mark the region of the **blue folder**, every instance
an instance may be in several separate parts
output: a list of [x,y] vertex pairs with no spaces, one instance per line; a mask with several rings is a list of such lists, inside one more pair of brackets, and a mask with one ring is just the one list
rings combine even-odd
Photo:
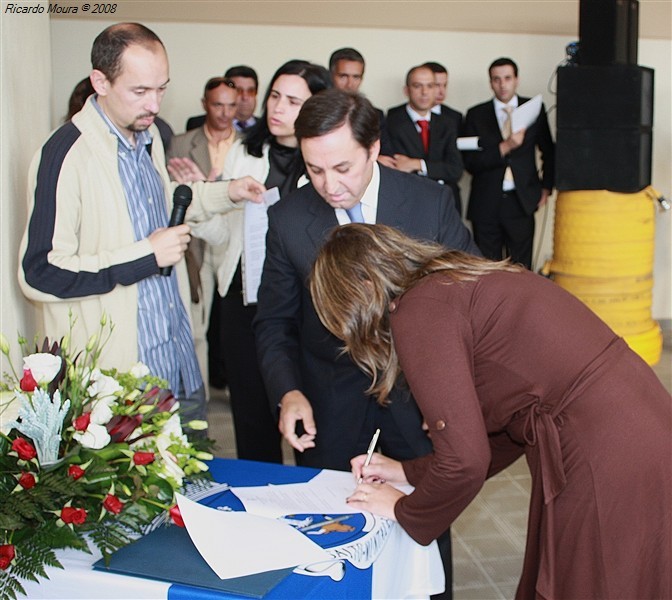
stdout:
[[[201,556],[192,541],[186,529],[175,526],[165,526],[157,529],[133,543],[119,550],[112,555],[110,564],[107,568],[102,559],[94,563],[94,569],[128,575],[210,589],[255,598],[261,598],[291,573],[292,568],[266,572],[242,577],[221,580]],[[222,540],[222,544],[226,544],[227,540]]]

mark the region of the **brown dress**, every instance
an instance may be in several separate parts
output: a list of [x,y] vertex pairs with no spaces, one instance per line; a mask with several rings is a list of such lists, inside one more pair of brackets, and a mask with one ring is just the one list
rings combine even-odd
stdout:
[[417,541],[425,545],[445,530],[477,494],[486,479],[525,453],[533,477],[524,567],[516,598],[558,599],[599,598],[647,599],[672,597],[672,400],[651,369],[582,303],[550,281],[532,273],[495,272],[469,282],[452,283],[444,273],[430,275],[390,305],[391,328],[402,369],[430,429],[434,454],[404,463],[405,474],[417,490],[397,502],[394,513],[405,530]]

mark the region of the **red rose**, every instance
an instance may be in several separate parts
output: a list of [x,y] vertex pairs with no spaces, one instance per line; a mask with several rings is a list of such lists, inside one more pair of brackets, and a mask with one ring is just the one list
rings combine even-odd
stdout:
[[138,451],[133,454],[133,462],[137,465],[146,465],[151,463],[155,460],[155,456],[153,452],[148,452]]
[[85,475],[85,470],[83,469],[78,465],[71,465],[68,470],[68,475],[71,477],[75,480],[79,479],[80,478]]
[[185,525],[179,509],[178,505],[174,505],[169,512],[171,518],[175,525],[181,527],[185,527]]
[[91,413],[87,412],[74,419],[73,424],[75,430],[85,432],[90,424]]
[[29,442],[23,438],[16,438],[12,443],[12,450],[16,452],[21,460],[31,460],[36,457],[37,453],[33,445]]
[[69,524],[80,525],[84,523],[87,517],[87,513],[85,509],[69,507],[64,507],[61,511],[60,517],[64,523]]
[[27,392],[33,392],[38,386],[37,382],[34,378],[31,371],[28,369],[23,369],[23,377],[20,382],[20,390]]
[[19,484],[25,489],[29,489],[33,488],[36,484],[36,480],[33,474],[28,472],[23,472],[19,479]]
[[15,556],[15,549],[14,545],[9,544],[5,545],[0,545],[0,569],[5,570],[8,568]]
[[115,514],[119,514],[123,508],[123,504],[118,497],[111,494],[108,494],[103,502],[103,507],[109,512]]

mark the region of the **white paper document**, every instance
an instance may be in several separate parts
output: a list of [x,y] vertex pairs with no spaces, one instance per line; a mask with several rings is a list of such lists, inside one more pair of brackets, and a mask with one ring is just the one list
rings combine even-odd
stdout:
[[511,119],[512,131],[514,134],[524,128],[526,129],[536,121],[540,113],[542,104],[542,98],[541,94],[538,94],[525,103],[518,106],[512,113]]
[[178,505],[187,530],[194,544],[206,562],[221,579],[233,578],[267,571],[332,560],[331,555],[314,542],[291,526],[280,521],[244,512],[230,511],[222,511],[199,504],[179,494],[176,494]]
[[266,248],[266,235],[268,228],[267,208],[280,200],[279,190],[276,186],[263,193],[263,203],[245,202],[244,213],[243,252],[242,256],[243,296],[245,305],[257,303],[257,294],[261,279]]
[[274,518],[296,513],[315,513],[338,514],[360,513],[362,511],[347,504],[345,499],[352,494],[356,486],[352,473],[329,470],[323,470],[308,482],[304,483],[247,487],[235,487],[230,489],[243,504],[247,512]]
[[458,150],[463,151],[467,151],[480,150],[479,143],[479,136],[470,136],[466,137],[457,137],[457,146]]

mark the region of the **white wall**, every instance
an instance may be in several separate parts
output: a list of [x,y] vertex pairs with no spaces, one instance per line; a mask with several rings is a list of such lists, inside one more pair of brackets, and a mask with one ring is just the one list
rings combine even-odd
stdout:
[[[51,115],[49,110],[50,86],[50,34],[49,19],[44,15],[21,15],[22,18],[0,18],[1,43],[0,122],[0,331],[6,335],[12,346],[12,360],[15,368],[22,368],[16,337],[20,333],[30,341],[39,328],[36,309],[23,298],[17,283],[18,249],[26,218],[26,175],[33,153],[49,132]],[[5,356],[0,354],[0,375],[9,371]]]

